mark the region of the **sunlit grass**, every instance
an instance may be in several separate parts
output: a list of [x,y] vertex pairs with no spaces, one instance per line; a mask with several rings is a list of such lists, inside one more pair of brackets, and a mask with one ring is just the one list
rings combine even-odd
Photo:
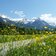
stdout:
[[[15,41],[19,41],[23,40],[23,41],[28,39],[29,40],[33,39],[34,41],[32,44],[30,40],[30,43],[25,46],[26,45],[24,45],[20,47],[11,48],[7,51],[6,56],[55,56],[56,54],[56,34],[52,34],[50,33],[48,34],[43,34],[29,35],[0,35],[0,49],[2,47],[2,43],[6,43],[9,42],[10,44],[11,40],[13,42]],[[14,45],[10,46],[9,44],[9,47],[12,47]],[[26,42],[27,42],[27,41],[26,40]]]
[[[55,35],[50,36],[52,35],[48,36],[45,35],[44,37],[44,35],[41,37],[34,36],[34,39],[37,40],[33,43],[26,46],[23,46],[19,48],[10,49],[7,53],[8,56],[12,56],[10,55],[15,56],[55,56],[56,54],[56,35]],[[43,39],[42,40],[42,38],[43,38]]]

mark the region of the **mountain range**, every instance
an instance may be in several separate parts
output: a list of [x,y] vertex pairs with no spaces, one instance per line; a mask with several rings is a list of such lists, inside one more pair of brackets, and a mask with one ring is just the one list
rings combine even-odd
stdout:
[[12,20],[8,18],[4,18],[0,16],[0,27],[2,22],[3,23],[6,25],[16,25],[18,27],[30,27],[41,30],[46,28],[43,27],[49,27],[47,28],[51,29],[54,28],[52,29],[56,28],[56,26],[51,25],[47,22],[43,20],[39,19],[41,18],[33,19],[27,19],[23,18],[19,20]]

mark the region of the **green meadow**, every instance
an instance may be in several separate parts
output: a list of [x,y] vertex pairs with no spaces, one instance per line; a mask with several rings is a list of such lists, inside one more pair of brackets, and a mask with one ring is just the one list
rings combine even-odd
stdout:
[[33,34],[35,35],[0,35],[0,56],[56,56],[56,34],[35,34],[37,35]]

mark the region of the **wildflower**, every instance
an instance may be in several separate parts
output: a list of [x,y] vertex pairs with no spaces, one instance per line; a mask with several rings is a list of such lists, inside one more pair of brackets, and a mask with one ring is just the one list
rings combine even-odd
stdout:
[[45,35],[42,36],[45,38],[47,38],[47,36]]
[[39,41],[41,39],[38,37],[36,37],[36,40]]
[[41,43],[45,46],[47,44],[44,42]]
[[53,42],[56,43],[56,41]]
[[48,31],[45,32],[48,33]]
[[52,34],[52,32],[49,32],[49,34]]

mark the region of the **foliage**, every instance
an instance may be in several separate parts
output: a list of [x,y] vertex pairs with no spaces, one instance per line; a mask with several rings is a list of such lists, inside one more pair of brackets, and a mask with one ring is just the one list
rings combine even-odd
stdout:
[[23,46],[19,48],[10,49],[7,53],[7,56],[56,56],[56,36],[55,38],[56,35],[52,35],[46,36],[48,35],[42,35],[44,36],[40,38],[37,36],[35,36],[36,41],[33,43],[26,46]]
[[[0,27],[0,35],[26,35],[27,34],[33,35],[33,34],[48,34],[49,32],[52,32],[54,34],[56,33],[56,29],[49,29],[47,27],[44,27],[45,30],[39,30],[35,28],[31,28],[31,27],[16,27],[15,25],[11,25],[11,26],[3,26],[3,27]],[[46,29],[47,28],[47,29]],[[47,29],[48,29],[48,30]]]

